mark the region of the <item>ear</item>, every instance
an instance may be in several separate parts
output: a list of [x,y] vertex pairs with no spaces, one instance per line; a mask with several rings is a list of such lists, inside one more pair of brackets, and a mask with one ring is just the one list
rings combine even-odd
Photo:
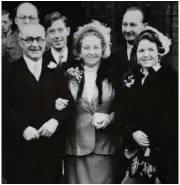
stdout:
[[70,27],[65,28],[67,29],[67,36],[69,36],[70,32]]
[[145,24],[144,22],[144,28],[148,26],[148,25],[147,21]]
[[23,42],[18,36],[18,41],[21,48],[23,49],[24,45],[23,47]]

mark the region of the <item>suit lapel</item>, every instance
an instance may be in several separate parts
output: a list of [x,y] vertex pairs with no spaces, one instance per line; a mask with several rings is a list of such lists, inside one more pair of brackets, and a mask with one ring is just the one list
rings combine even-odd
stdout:
[[34,76],[30,71],[28,68],[26,63],[23,57],[22,56],[21,63],[22,61],[22,66],[21,67],[23,68],[19,69],[20,71],[22,80],[30,86],[32,87],[36,85],[38,83]]

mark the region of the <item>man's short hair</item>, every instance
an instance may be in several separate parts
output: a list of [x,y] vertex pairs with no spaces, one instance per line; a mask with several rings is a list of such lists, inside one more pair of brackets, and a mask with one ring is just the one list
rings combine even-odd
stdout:
[[10,12],[11,11],[6,10],[2,10],[2,16],[8,14],[8,18],[11,19],[12,19]]
[[48,28],[51,27],[52,23],[57,20],[62,20],[67,28],[68,26],[68,22],[67,17],[66,17],[60,13],[56,11],[57,12],[53,12],[51,13],[46,15],[44,19],[44,25],[46,32]]
[[129,11],[140,11],[142,14],[142,19],[143,17],[142,21],[143,23],[147,22],[145,15],[144,10],[142,6],[136,6],[128,5],[130,6],[126,9],[124,14]]
[[40,13],[37,7],[37,6],[30,2],[23,2],[19,4],[14,10],[13,17],[15,18],[17,14],[17,11],[22,4],[30,4],[35,7],[36,11],[37,9],[38,19],[40,17]]

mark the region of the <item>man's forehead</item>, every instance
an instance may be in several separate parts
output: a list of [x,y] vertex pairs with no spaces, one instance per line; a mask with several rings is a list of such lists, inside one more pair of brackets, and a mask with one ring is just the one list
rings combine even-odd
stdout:
[[142,22],[143,18],[143,15],[141,11],[139,10],[132,10],[128,11],[124,14],[123,21],[134,22]]
[[61,19],[60,19],[53,21],[51,26],[63,27],[67,27],[66,26],[65,22]]
[[32,25],[30,26],[25,26],[22,28],[21,29],[21,34],[26,37],[45,37],[45,32],[43,27],[39,26]]
[[25,4],[20,5],[17,10],[17,15],[21,14],[26,15],[36,15],[37,17],[38,13],[37,10],[35,6],[29,3],[25,3]]

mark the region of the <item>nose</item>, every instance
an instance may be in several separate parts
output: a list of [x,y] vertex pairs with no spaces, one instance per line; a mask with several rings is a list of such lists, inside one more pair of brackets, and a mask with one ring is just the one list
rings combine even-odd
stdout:
[[89,54],[92,55],[94,54],[94,49],[92,48],[89,49]]
[[60,36],[59,32],[57,31],[56,31],[54,36],[56,37],[54,38],[59,38]]
[[127,24],[126,31],[126,32],[130,32],[131,31],[131,27],[128,25]]
[[148,57],[149,53],[146,49],[144,52],[144,57]]
[[27,16],[26,19],[24,21],[25,24],[28,24],[29,22],[29,18]]
[[32,46],[36,47],[39,46],[36,40],[37,39],[34,39],[32,45]]

